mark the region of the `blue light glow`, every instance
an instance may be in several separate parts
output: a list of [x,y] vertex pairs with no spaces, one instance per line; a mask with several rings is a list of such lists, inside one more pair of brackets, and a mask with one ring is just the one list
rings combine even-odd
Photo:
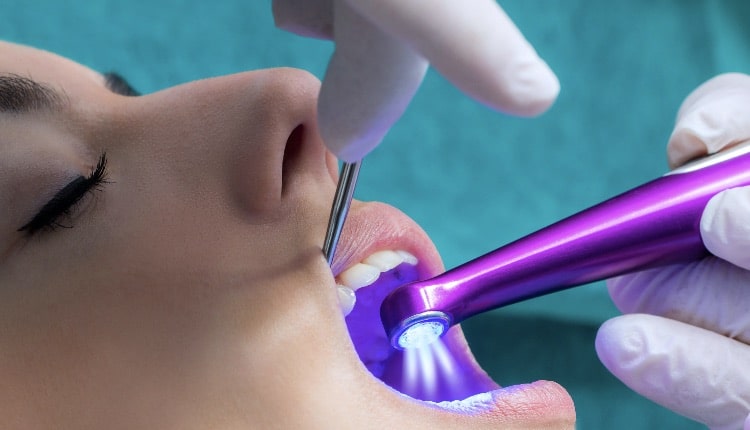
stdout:
[[446,393],[461,389],[462,379],[462,372],[458,371],[457,365],[442,340],[438,340],[420,348],[405,349],[404,352],[402,389],[404,393],[418,399],[436,401],[444,401]]

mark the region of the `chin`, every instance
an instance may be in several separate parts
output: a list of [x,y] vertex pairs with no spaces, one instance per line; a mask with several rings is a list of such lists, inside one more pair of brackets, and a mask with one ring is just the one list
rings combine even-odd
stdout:
[[380,319],[380,306],[387,295],[401,285],[435,276],[444,270],[440,256],[428,236],[415,222],[393,207],[384,204],[354,202],[337,250],[332,269],[338,285],[354,292],[355,302],[345,319],[352,343],[361,361],[373,376],[403,395],[455,411],[512,415],[515,399],[522,398],[523,407],[539,408],[539,414],[554,411],[575,414],[571,398],[563,388],[554,382],[541,381],[509,387],[500,387],[476,362],[459,326],[454,326],[436,344],[411,351],[401,351],[392,347]]

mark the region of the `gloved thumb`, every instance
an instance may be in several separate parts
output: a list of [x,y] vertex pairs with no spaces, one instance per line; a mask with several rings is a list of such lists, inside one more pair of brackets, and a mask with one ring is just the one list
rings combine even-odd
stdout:
[[667,146],[669,165],[674,168],[691,159],[717,152],[724,148],[750,139],[750,111],[747,107],[750,103],[750,76],[737,73],[718,75],[699,87],[685,99],[678,113],[676,124]]
[[[750,141],[750,87],[750,76],[737,73],[719,75],[699,87],[685,99],[678,113],[677,122],[667,147],[670,166],[675,167],[693,158],[718,152],[725,148],[745,142]],[[701,221],[701,233],[703,241],[709,251],[720,258],[746,269],[750,269],[750,223],[745,222],[750,214],[750,188],[741,188],[726,191],[713,197],[704,210]]]
[[596,340],[596,350],[602,363],[618,378],[630,388],[653,401],[694,420],[701,422],[715,430],[749,429],[748,413],[750,409],[750,374],[746,370],[746,364],[750,362],[750,346],[735,340],[701,328],[666,318],[644,314],[630,314],[611,319],[600,327]]

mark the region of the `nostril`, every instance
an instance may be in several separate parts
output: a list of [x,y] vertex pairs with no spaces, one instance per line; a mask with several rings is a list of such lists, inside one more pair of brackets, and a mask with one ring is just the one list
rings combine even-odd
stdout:
[[[293,129],[287,140],[284,152],[282,166],[282,178],[287,179],[296,171],[300,168],[300,161],[303,157],[302,156],[306,130],[304,125],[301,124]],[[285,189],[288,185],[288,181],[283,180],[282,185],[282,193],[286,191]]]

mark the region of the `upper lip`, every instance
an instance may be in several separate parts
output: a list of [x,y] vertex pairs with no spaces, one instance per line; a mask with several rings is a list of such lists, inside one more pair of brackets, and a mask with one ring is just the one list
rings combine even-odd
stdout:
[[361,261],[375,252],[382,250],[404,250],[416,256],[419,261],[420,277],[428,277],[436,275],[444,269],[440,256],[428,236],[414,221],[397,209],[385,203],[353,201],[350,211],[343,228],[342,235],[337,248],[332,266],[332,270],[335,275]]

